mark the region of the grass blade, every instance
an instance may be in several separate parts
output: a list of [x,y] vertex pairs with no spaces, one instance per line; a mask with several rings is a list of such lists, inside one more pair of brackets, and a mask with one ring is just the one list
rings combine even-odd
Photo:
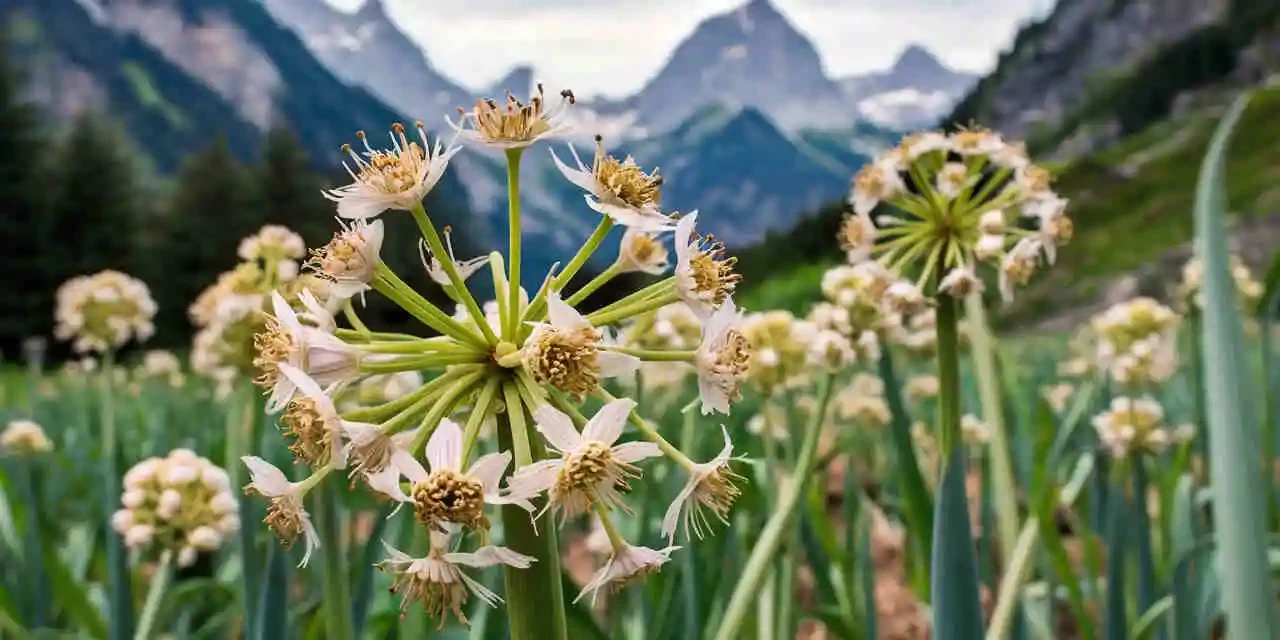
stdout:
[[324,609],[326,620],[326,639],[342,640],[354,637],[351,619],[351,602],[348,582],[349,576],[346,559],[345,519],[336,495],[341,477],[322,484],[316,490],[314,519],[322,542]]
[[[901,396],[901,387],[897,379],[890,349],[884,349],[879,362],[879,373],[884,385],[885,395],[892,417],[890,433],[895,454],[901,487],[904,512],[910,539],[914,541],[915,561],[911,565],[921,571],[927,571],[928,563],[923,561],[932,549],[932,524],[933,501],[920,469],[910,432],[911,422]],[[923,585],[928,583],[927,573],[923,577]]]
[[1246,462],[1258,460],[1259,446],[1245,366],[1242,324],[1229,264],[1227,241],[1222,218],[1226,215],[1225,168],[1226,149],[1232,132],[1248,102],[1248,94],[1237,100],[1219,124],[1202,165],[1195,198],[1196,245],[1204,264],[1202,353],[1204,365],[1211,482],[1214,498],[1224,603],[1227,612],[1229,639],[1273,638],[1274,598],[1267,566],[1264,517],[1267,510],[1257,508],[1266,502],[1259,465]]
[[258,594],[257,610],[260,614],[256,619],[255,633],[252,637],[262,640],[269,640],[287,637],[289,583],[288,582],[288,555],[278,542],[272,542],[267,549],[266,572]]
[[[1151,537],[1152,528],[1147,505],[1148,480],[1143,458],[1133,459],[1133,482],[1134,498],[1131,503],[1132,513],[1130,517],[1135,535],[1135,551],[1137,558],[1137,603],[1139,611],[1147,611],[1156,605],[1158,597]],[[1156,636],[1162,638],[1162,634],[1157,628]]]
[[1128,554],[1127,550],[1128,542],[1127,529],[1128,501],[1122,484],[1113,488],[1114,495],[1107,502],[1106,507],[1108,514],[1107,548],[1106,609],[1106,638],[1111,639],[1128,638],[1125,571]]
[[931,560],[933,581],[931,590],[935,636],[939,640],[975,640],[983,637],[983,621],[979,598],[978,575],[965,486],[965,448],[957,443],[943,470],[935,507],[933,536],[934,544]]
[[389,521],[388,517],[379,513],[367,540],[362,554],[355,591],[352,602],[352,618],[354,629],[354,637],[360,638],[365,625],[373,588],[375,564],[380,558],[383,552],[382,547],[382,538]]

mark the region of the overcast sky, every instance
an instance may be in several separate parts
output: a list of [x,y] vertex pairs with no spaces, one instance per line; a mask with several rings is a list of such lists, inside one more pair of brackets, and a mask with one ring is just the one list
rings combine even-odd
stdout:
[[[384,0],[392,17],[420,44],[436,67],[466,86],[479,87],[495,82],[517,63],[531,63],[537,70],[537,77],[552,86],[572,87],[581,97],[602,94],[618,97],[631,93],[656,73],[672,50],[706,17],[740,6],[746,0]],[[982,72],[994,65],[998,53],[1010,44],[1019,24],[1046,13],[1054,0],[772,0],[782,13],[815,43],[830,77],[886,68],[906,45],[920,41],[952,67]],[[366,0],[328,0],[337,7],[352,11]]]

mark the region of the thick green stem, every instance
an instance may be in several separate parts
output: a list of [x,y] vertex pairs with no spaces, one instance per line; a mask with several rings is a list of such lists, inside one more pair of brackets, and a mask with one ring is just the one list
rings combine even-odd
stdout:
[[821,430],[831,396],[833,376],[825,374],[819,382],[817,406],[806,427],[793,475],[783,490],[777,505],[772,512],[746,564],[734,590],[716,635],[715,640],[730,640],[740,637],[738,631],[755,599],[761,583],[781,544],[783,536],[789,529],[789,525],[811,474]]
[[990,332],[981,296],[972,294],[965,301],[968,321],[971,352],[979,388],[983,419],[990,432],[990,445],[987,451],[991,464],[992,486],[995,498],[1002,566],[1009,566],[1019,534],[1018,509],[1014,476],[1010,455],[1010,442],[1004,421],[994,353],[994,340]]
[[172,574],[171,551],[166,549],[161,555],[152,578],[146,597],[140,620],[134,635],[134,640],[147,640],[153,636],[152,631],[162,598]]
[[938,424],[940,447],[940,478],[933,522],[933,546],[931,555],[932,581],[930,592],[935,634],[937,640],[971,640],[982,637],[982,615],[979,600],[979,585],[965,484],[965,453],[960,442],[960,399],[956,302],[949,296],[944,294],[937,297],[937,355],[939,370]]
[[[101,463],[102,485],[104,489],[104,518],[109,518],[120,496],[120,477],[117,467],[119,456],[116,428],[113,384],[114,364],[114,354],[109,351],[102,356],[100,377],[101,409],[101,440],[102,444]],[[108,597],[110,608],[109,622],[110,628],[109,637],[113,640],[130,637],[133,624],[131,586],[126,552],[121,536],[109,525],[105,530],[107,551]]]
[[571,295],[566,301],[569,305],[575,305],[581,302],[601,287],[609,282],[622,272],[617,263],[611,265]]
[[467,287],[453,260],[452,254],[448,252],[437,231],[420,202],[411,212],[432,253],[444,269],[457,295],[489,344],[495,344],[499,341],[486,321],[483,312]]
[[[521,281],[521,233],[519,187],[519,171],[522,147],[506,151],[508,184],[509,244],[508,256],[509,264],[508,287],[508,323],[504,328],[503,337],[513,341],[518,337]],[[500,295],[501,291],[494,294]]]
[[[556,526],[547,526],[539,536],[529,514],[516,505],[505,505],[501,508],[506,546],[514,551],[534,557],[537,561],[527,569],[504,567],[505,591],[509,637],[513,640],[568,640],[568,634]],[[540,440],[531,440],[523,403],[513,382],[503,384],[506,412],[498,415],[499,448],[514,451],[516,470],[545,457],[545,450]],[[541,509],[545,497],[535,500],[535,508]]]

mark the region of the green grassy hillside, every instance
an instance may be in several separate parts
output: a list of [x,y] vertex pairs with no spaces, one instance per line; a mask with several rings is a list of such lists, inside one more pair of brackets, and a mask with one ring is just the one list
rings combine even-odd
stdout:
[[[1222,107],[1214,106],[1148,128],[1103,151],[1054,168],[1058,176],[1056,190],[1071,201],[1070,211],[1076,223],[1076,237],[1059,255],[1058,265],[1041,273],[1016,301],[1005,308],[1002,317],[1007,324],[1028,324],[1061,310],[1094,301],[1105,282],[1149,263],[1192,239],[1192,195],[1200,161]],[[824,268],[840,260],[833,233],[841,212],[832,207],[794,232],[795,237],[777,236],[767,246],[744,252],[744,269],[752,276],[746,279],[740,301],[752,309],[777,307],[797,309],[820,297],[819,284]],[[1258,90],[1244,117],[1230,151],[1228,170],[1230,210],[1240,216],[1280,216],[1280,130],[1280,86]],[[830,247],[826,252],[800,251],[803,263],[770,269],[767,258],[774,247],[823,245]]]

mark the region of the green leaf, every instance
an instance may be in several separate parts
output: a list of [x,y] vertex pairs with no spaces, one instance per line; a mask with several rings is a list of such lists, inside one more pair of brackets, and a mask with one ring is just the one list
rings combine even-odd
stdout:
[[288,572],[289,574],[288,555],[278,541],[273,541],[267,549],[266,570],[257,597],[257,616],[255,622],[253,637],[259,640],[270,640],[287,637],[289,610],[288,601],[289,587]]
[[890,433],[895,452],[896,465],[900,478],[904,513],[910,540],[914,541],[916,566],[926,567],[928,563],[922,562],[932,547],[931,533],[933,528],[932,515],[934,507],[931,495],[923,477],[910,433],[911,423],[901,396],[901,388],[894,370],[892,356],[889,349],[884,349],[879,362],[879,373],[884,385],[885,395],[892,417]]
[[322,544],[321,548],[323,564],[323,589],[324,597],[323,610],[326,620],[325,637],[332,640],[342,640],[354,637],[351,616],[352,609],[348,582],[347,553],[345,546],[345,517],[336,495],[342,479],[332,478],[314,489],[313,515]]
[[383,535],[390,517],[379,513],[367,539],[361,558],[361,563],[357,571],[356,589],[352,601],[352,617],[354,628],[354,637],[360,638],[365,625],[371,599],[374,579],[375,564],[383,554],[382,541]]
[[1128,521],[1129,507],[1121,476],[1116,475],[1120,486],[1112,487],[1112,494],[1106,505],[1108,516],[1107,543],[1106,614],[1107,639],[1127,637],[1128,629],[1126,596],[1126,567],[1128,552],[1129,525]]
[[1158,597],[1151,537],[1153,531],[1147,507],[1147,490],[1149,485],[1143,459],[1138,457],[1133,460],[1133,490],[1135,499],[1130,502],[1132,510],[1130,517],[1135,537],[1135,551],[1137,558],[1138,597],[1137,604],[1139,611],[1145,611],[1155,606]]
[[67,617],[75,622],[77,626],[95,638],[108,638],[107,624],[89,597],[87,584],[75,580],[66,565],[59,556],[52,540],[47,538],[42,548],[44,564],[48,572],[54,597]]
[[965,483],[965,458],[964,447],[956,444],[943,470],[935,507],[933,536],[931,602],[933,608],[934,636],[937,640],[976,640],[983,637],[983,615],[980,605],[978,576]]
[[1248,93],[1235,102],[1219,124],[1203,162],[1197,186],[1195,204],[1196,246],[1204,264],[1204,272],[1201,346],[1204,364],[1211,480],[1220,550],[1223,598],[1229,622],[1230,639],[1274,638],[1274,599],[1266,562],[1265,531],[1266,498],[1260,466],[1250,462],[1257,460],[1260,443],[1253,415],[1255,397],[1250,394],[1243,340],[1243,327],[1230,267],[1226,235],[1223,220],[1227,211],[1225,164],[1227,146],[1233,130],[1248,102]]

